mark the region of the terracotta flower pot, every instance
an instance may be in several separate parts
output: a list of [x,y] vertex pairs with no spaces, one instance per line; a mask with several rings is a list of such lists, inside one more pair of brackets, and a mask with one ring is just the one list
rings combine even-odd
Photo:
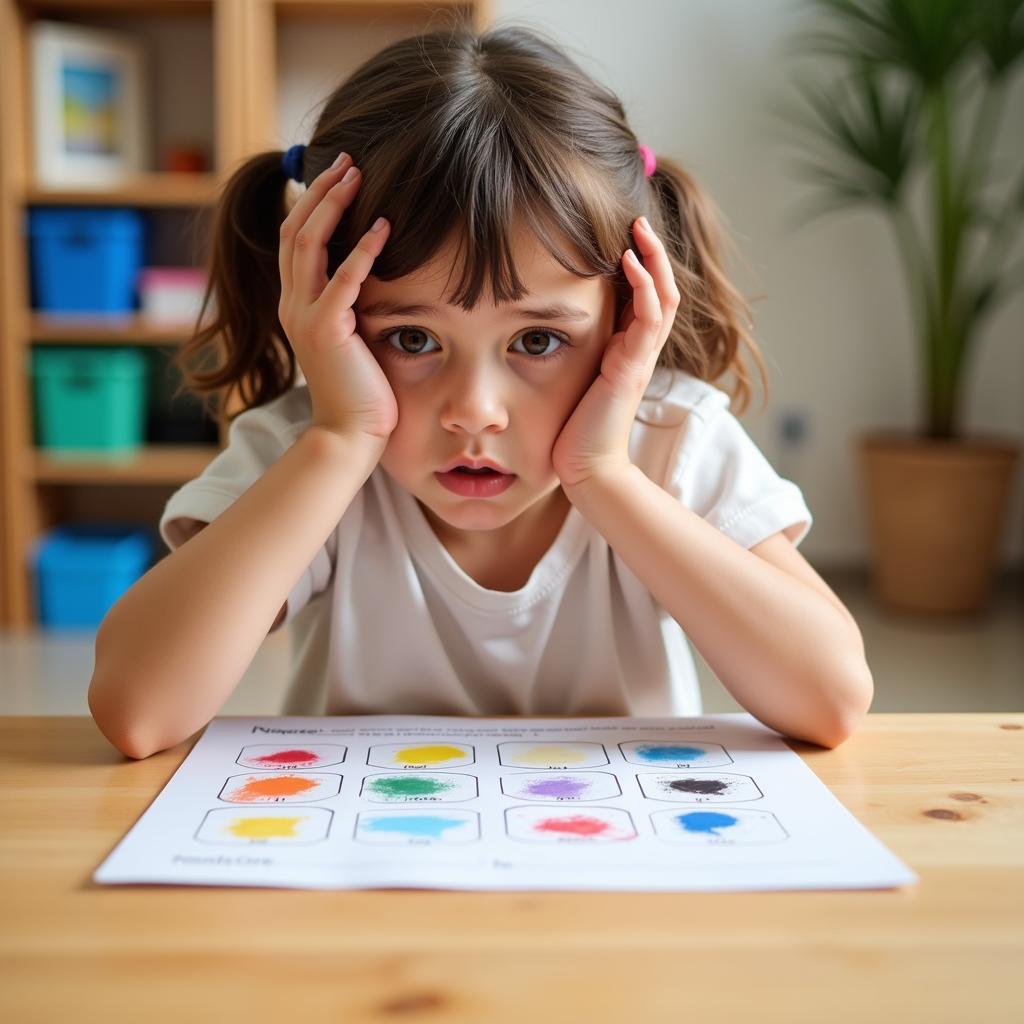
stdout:
[[1020,447],[1013,439],[977,438],[960,441],[938,441],[896,434],[871,434],[859,439],[859,457],[866,487],[869,526],[873,543],[873,584],[879,601],[896,610],[925,613],[970,613],[988,604],[1005,524],[1010,487]]

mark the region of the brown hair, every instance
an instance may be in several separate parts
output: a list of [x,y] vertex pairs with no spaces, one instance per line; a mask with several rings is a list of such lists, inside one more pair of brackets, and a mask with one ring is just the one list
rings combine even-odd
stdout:
[[[449,30],[430,31],[392,43],[358,68],[326,100],[304,154],[303,181],[307,186],[344,150],[364,172],[363,183],[327,246],[329,277],[379,214],[389,218],[391,234],[371,273],[386,281],[411,273],[429,261],[453,231],[464,259],[453,301],[467,311],[474,309],[487,276],[494,303],[519,301],[525,290],[513,264],[509,227],[521,215],[553,258],[573,274],[611,279],[618,299],[616,319],[632,294],[620,262],[635,218],[645,214],[668,250],[682,302],[657,362],[713,383],[732,370],[737,413],[749,406],[751,381],[741,347],[748,347],[767,387],[765,366],[752,336],[749,307],[722,270],[719,216],[709,197],[679,164],[658,153],[656,172],[648,179],[621,101],[534,29],[506,24],[481,33],[458,21]],[[230,177],[216,207],[209,256],[209,283],[193,335],[176,357],[186,383],[201,395],[219,394],[235,388],[243,409],[268,402],[295,384],[297,364],[280,322],[279,231],[286,212],[282,151],[269,151],[245,160]],[[578,267],[558,244],[558,233],[572,240],[587,264]]]

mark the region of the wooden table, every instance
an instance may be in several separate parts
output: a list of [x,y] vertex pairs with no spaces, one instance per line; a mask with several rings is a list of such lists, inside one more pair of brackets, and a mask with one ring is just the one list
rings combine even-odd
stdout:
[[872,714],[860,732],[833,751],[795,742],[790,745],[859,820],[922,877],[919,886],[902,890],[744,893],[501,893],[416,890],[308,891],[243,888],[95,885],[90,875],[154,799],[198,737],[143,761],[125,760],[108,744],[88,717],[0,717],[0,750],[6,763],[0,794],[0,1018],[15,1024],[38,1021],[176,1021],[271,1020],[313,1022],[445,1021],[477,1024],[609,1021],[733,1021],[979,1022],[1024,1022],[1024,714]]

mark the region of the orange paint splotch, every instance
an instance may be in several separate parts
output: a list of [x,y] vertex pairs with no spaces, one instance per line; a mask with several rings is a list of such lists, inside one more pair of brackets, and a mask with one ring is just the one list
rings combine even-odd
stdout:
[[242,801],[255,801],[269,798],[299,795],[317,787],[317,781],[295,775],[283,775],[266,778],[253,779],[231,794],[231,799]]

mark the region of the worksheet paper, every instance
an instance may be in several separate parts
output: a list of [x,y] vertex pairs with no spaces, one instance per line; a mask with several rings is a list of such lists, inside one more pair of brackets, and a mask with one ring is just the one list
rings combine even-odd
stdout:
[[683,718],[569,718],[543,719],[376,715],[344,717],[222,718],[212,721],[166,786],[93,876],[97,882],[343,889],[391,887],[487,890],[612,890],[695,891],[886,888],[914,884],[919,879],[851,815],[783,739],[746,712]]

